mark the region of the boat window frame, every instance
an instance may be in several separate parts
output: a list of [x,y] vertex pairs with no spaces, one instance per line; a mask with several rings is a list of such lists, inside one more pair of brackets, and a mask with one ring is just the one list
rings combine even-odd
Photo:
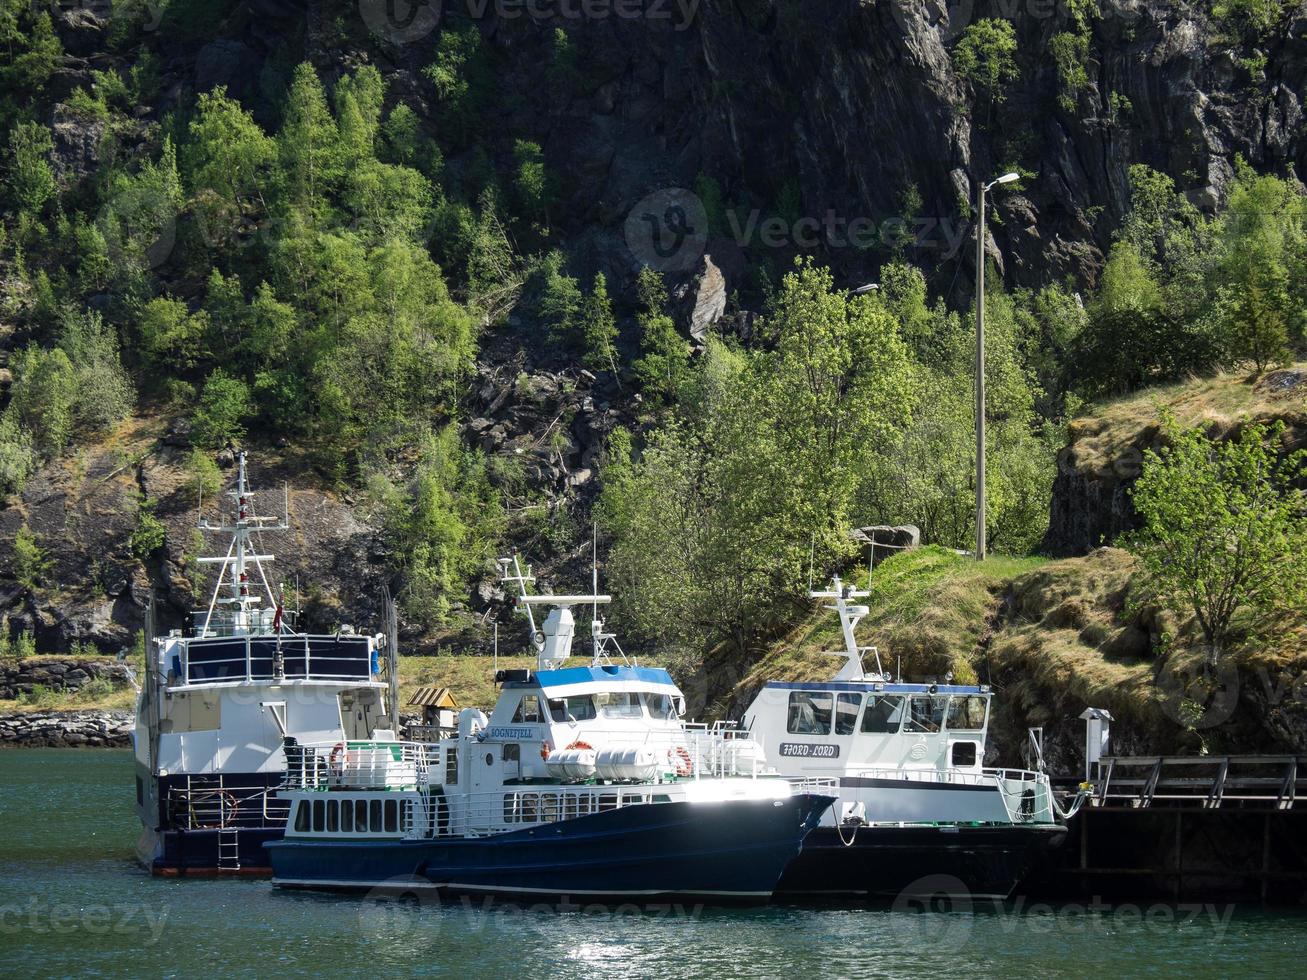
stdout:
[[308,833],[311,825],[311,801],[305,800],[299,800],[296,805],[296,812],[293,826],[296,833]]
[[325,833],[325,815],[326,811],[325,800],[313,800],[313,832],[317,834]]
[[381,833],[383,825],[383,810],[382,801],[379,797],[369,800],[369,821],[368,823],[371,833]]
[[[546,718],[545,712],[541,708],[541,695],[537,693],[523,694],[520,699],[511,720],[512,724],[537,724],[544,723]],[[526,717],[526,709],[528,700],[535,705],[535,717],[530,719]]]
[[[966,695],[951,695],[946,717],[946,724],[948,732],[969,733],[982,733],[986,731],[990,704],[990,699],[980,694],[970,694]],[[979,727],[955,727],[953,723],[955,713],[954,704],[979,701],[982,705],[982,720]]]
[[[900,694],[874,693],[867,695],[859,725],[859,734],[880,735],[896,735],[902,731],[907,708],[907,696]],[[896,702],[897,706],[882,724],[894,726],[869,729],[867,724],[876,708],[881,702]],[[897,721],[893,720],[897,713]]]
[[[832,691],[791,690],[787,701],[786,728],[788,734],[810,737],[830,736],[832,730],[835,702]],[[811,730],[796,728],[797,716],[795,710],[806,706],[811,709],[815,729]],[[825,711],[826,718],[824,729],[820,727],[818,708],[813,700],[823,698],[827,700]],[[807,704],[796,702],[796,698],[808,698]]]
[[[923,693],[908,695],[908,709],[903,719],[902,732],[917,735],[937,735],[944,731],[947,720],[949,697],[945,695]],[[918,721],[914,708],[920,702],[927,702],[929,706],[928,722],[934,728],[924,727],[925,723]],[[934,721],[936,707],[942,700],[943,708],[938,722]]]
[[391,834],[398,833],[399,817],[397,802],[395,799],[387,799],[383,801],[383,811],[385,828],[384,833]]
[[[858,724],[863,705],[864,697],[861,692],[839,692],[836,697],[832,722],[834,735],[842,737],[856,735],[858,728]],[[841,730],[841,713],[840,708],[842,704],[848,704],[851,699],[853,706],[852,714],[849,719],[847,730]]]

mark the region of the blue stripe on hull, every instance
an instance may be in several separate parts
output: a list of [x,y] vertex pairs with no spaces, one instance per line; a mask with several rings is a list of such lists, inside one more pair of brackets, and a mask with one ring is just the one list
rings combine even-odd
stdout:
[[760,899],[769,897],[786,865],[797,855],[805,837],[832,801],[831,797],[803,795],[780,801],[740,801],[706,804],[674,803],[636,806],[487,838],[383,842],[286,839],[268,845],[277,885],[362,890],[396,879],[415,877],[450,892],[540,895],[631,896],[688,895]]

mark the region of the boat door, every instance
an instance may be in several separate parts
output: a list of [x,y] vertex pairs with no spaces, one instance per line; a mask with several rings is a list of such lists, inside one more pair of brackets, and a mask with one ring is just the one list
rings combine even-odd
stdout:
[[369,740],[378,727],[386,727],[381,724],[383,717],[381,698],[379,690],[365,688],[343,690],[338,696],[342,731],[346,740]]

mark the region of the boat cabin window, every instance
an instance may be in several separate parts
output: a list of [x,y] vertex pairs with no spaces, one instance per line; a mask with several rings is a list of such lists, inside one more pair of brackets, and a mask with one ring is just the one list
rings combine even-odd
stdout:
[[556,722],[576,722],[592,720],[596,717],[595,703],[590,695],[568,697],[564,699],[553,699],[548,702],[552,719]]
[[952,697],[949,708],[947,725],[950,731],[982,731],[985,726],[987,704],[985,698],[980,696]]
[[326,825],[327,832],[334,833],[339,831],[339,800],[327,800]]
[[678,717],[675,700],[671,696],[664,694],[645,694],[644,699],[650,717],[654,719],[672,721]]
[[456,785],[458,782],[458,758],[457,749],[453,748],[446,749],[446,760],[445,783],[448,785]]
[[314,832],[321,833],[325,831],[325,801],[319,800],[313,801],[313,828]]
[[869,695],[867,701],[867,706],[864,714],[861,728],[861,732],[879,734],[898,733],[904,713],[904,698],[896,696]]
[[308,832],[310,825],[310,812],[311,806],[309,801],[300,801],[297,805],[294,827],[297,832]]
[[835,735],[849,735],[854,733],[858,714],[862,700],[862,695],[853,693],[842,693],[837,696],[835,720]]
[[370,800],[370,826],[372,831],[379,832],[382,827],[382,801],[378,799]]
[[353,833],[355,829],[354,824],[354,804],[352,800],[343,800],[341,806],[341,831],[345,833]]
[[513,723],[538,723],[542,721],[539,699],[536,695],[527,695],[522,698],[512,719]]
[[368,805],[366,800],[356,800],[354,804],[355,818],[355,831],[362,833],[368,831]]
[[520,744],[516,743],[507,743],[502,746],[501,758],[505,762],[520,762]]
[[939,732],[944,722],[949,698],[940,696],[915,696],[910,699],[910,709],[904,731],[915,733],[934,733]]
[[397,801],[393,800],[384,800],[384,828],[387,833],[396,833],[398,829]]
[[787,731],[792,734],[825,735],[830,733],[833,701],[832,695],[826,693],[794,691],[790,694],[789,701]]
[[951,761],[953,766],[971,768],[976,766],[978,755],[978,743],[971,741],[960,741],[952,744],[951,749]]
[[600,714],[605,718],[638,719],[642,717],[641,709],[638,695],[632,692],[612,692],[595,694],[595,701]]

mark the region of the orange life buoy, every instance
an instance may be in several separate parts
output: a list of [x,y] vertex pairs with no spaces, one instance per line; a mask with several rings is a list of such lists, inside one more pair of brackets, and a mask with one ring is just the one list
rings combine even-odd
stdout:
[[668,760],[673,764],[675,773],[679,777],[690,776],[693,772],[693,759],[685,747],[681,746],[676,746],[668,750]]
[[582,740],[576,740],[567,747],[568,750],[588,750],[593,751],[593,746]]
[[548,742],[542,742],[540,753],[541,759],[547,761],[547,760],[552,751],[552,748]]
[[346,749],[346,743],[340,742],[333,747],[329,757],[329,766],[338,772],[342,770],[341,761]]

